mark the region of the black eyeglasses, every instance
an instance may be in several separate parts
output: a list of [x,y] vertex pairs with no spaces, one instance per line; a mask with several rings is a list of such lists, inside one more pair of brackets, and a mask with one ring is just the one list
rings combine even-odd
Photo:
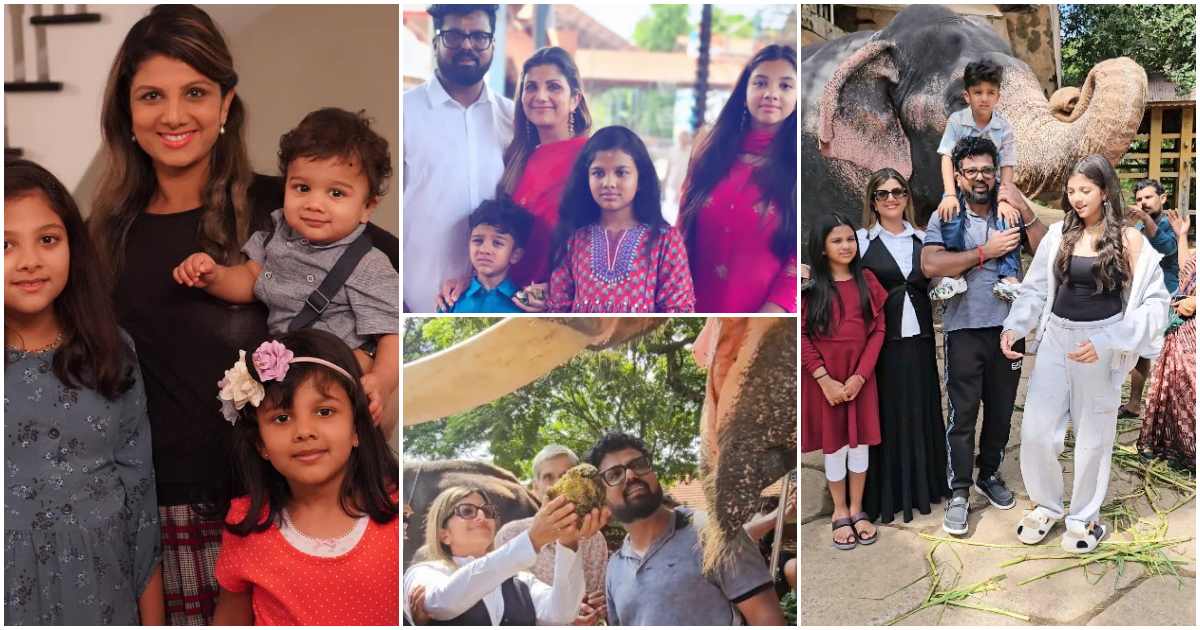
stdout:
[[469,39],[473,48],[477,50],[484,50],[490,47],[493,41],[493,34],[485,31],[475,31],[468,33],[464,31],[456,29],[439,30],[437,34],[441,39],[443,44],[449,48],[461,48],[467,39]]
[[896,188],[898,189],[884,190],[875,190],[873,193],[874,200],[878,202],[883,201],[890,196],[895,199],[902,200],[908,196],[908,192],[902,188]]
[[491,520],[496,519],[496,509],[492,504],[477,505],[469,503],[461,503],[454,507],[451,515],[446,517],[447,522],[451,516],[456,515],[465,520],[470,520],[474,519],[478,512],[482,512],[485,517]]
[[965,168],[960,171],[967,179],[974,179],[980,176],[986,178],[990,178],[995,175],[996,169],[993,167],[984,167],[980,168]]
[[641,456],[625,464],[617,464],[600,472],[601,477],[608,486],[615,486],[621,483],[626,477],[626,473],[627,469],[631,470],[638,475],[646,474],[652,470],[652,465],[649,456]]

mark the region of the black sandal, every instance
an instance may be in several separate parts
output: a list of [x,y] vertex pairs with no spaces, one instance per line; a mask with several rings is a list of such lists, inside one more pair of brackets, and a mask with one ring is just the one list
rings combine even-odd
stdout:
[[857,545],[857,532],[853,526],[853,521],[847,517],[834,520],[832,523],[832,529],[835,531],[844,527],[850,527],[852,535],[847,542],[839,542],[835,537],[833,540],[833,546],[838,549],[844,551],[854,549]]
[[857,527],[853,527],[859,522],[866,521],[871,524],[871,520],[866,512],[859,512],[851,517],[852,526],[855,531],[855,535],[858,541],[858,544],[865,545],[869,545],[874,543],[878,537],[878,528],[875,533],[868,537],[864,537]]

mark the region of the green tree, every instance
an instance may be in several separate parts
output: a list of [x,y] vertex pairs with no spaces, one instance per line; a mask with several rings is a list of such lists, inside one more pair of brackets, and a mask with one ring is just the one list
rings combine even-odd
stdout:
[[1195,9],[1193,4],[1170,5],[1166,4],[1080,4],[1076,5],[1059,5],[1064,85],[1080,86],[1093,66],[1101,60],[1124,56],[1130,57],[1149,72],[1157,71],[1176,84],[1182,95],[1195,86]]
[[689,6],[680,4],[654,4],[650,7],[651,15],[643,18],[635,25],[633,40],[636,45],[644,50],[666,52],[676,50],[678,37],[687,33],[689,26],[687,16]]
[[[497,400],[453,417],[405,428],[404,453],[438,459],[455,458],[486,445],[496,464],[528,478],[532,457],[547,443],[556,442],[570,447],[582,457],[605,431],[624,431],[641,437],[653,453],[657,472],[665,485],[696,473],[699,442],[699,418],[706,376],[691,357],[691,345],[705,322],[700,318],[671,318],[649,334],[607,351],[586,351],[536,381]],[[480,318],[409,319],[405,321],[405,361],[409,361],[449,347],[480,332],[497,320]]]
[[612,125],[620,125],[637,130],[641,138],[668,138],[672,137],[675,96],[674,86],[660,86],[637,88],[617,85],[589,95],[589,106],[592,112],[595,128]]
[[[689,5],[673,4],[654,4],[650,7],[651,15],[642,18],[635,26],[633,41],[637,46],[645,50],[667,52],[681,49],[678,41],[680,37],[686,35],[693,26],[688,20]],[[740,38],[748,38],[754,35],[754,22],[742,14],[724,11],[714,6],[713,11],[713,33]]]

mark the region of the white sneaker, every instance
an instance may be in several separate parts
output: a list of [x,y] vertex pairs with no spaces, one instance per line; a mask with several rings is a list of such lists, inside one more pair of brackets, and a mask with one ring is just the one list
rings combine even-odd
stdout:
[[967,292],[968,286],[966,281],[960,277],[943,277],[940,282],[936,286],[929,290],[929,296],[931,300],[937,301],[946,300],[956,295]]

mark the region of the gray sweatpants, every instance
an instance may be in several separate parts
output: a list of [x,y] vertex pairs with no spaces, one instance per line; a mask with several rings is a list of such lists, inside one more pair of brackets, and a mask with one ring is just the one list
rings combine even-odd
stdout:
[[1074,351],[1092,335],[1120,321],[1120,314],[1095,322],[1074,322],[1051,314],[1045,328],[1028,387],[1021,430],[1020,462],[1023,480],[1031,500],[1058,518],[1063,518],[1063,471],[1058,458],[1063,451],[1068,419],[1072,425],[1075,437],[1073,474],[1074,482],[1067,521],[1077,521],[1084,525],[1097,520],[1108,486],[1121,386],[1127,374],[1120,370],[1117,353],[1101,352],[1095,363],[1083,363],[1068,359],[1066,353]]

